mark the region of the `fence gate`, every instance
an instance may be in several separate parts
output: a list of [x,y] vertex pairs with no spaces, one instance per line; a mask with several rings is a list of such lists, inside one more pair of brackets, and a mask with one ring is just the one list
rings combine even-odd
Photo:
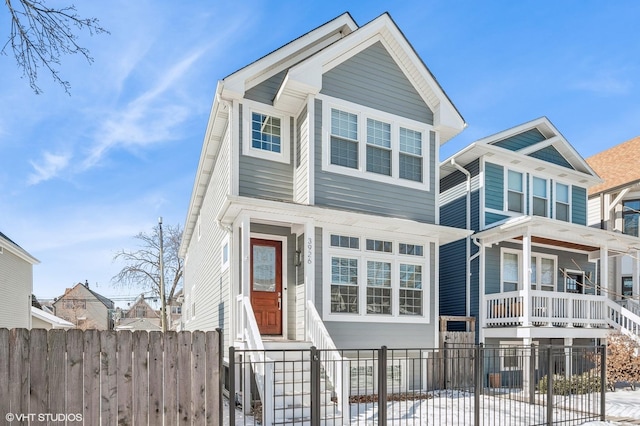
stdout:
[[[455,316],[440,316],[440,347],[446,349],[443,354],[442,359],[442,369],[443,373],[441,386],[445,389],[466,389],[472,386],[474,382],[473,372],[471,360],[473,359],[475,338],[475,317]],[[463,322],[465,325],[465,331],[449,331],[448,328],[450,322]]]

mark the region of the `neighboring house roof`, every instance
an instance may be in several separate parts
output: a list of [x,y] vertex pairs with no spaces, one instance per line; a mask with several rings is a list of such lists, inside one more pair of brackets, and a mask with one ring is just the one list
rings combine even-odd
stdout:
[[595,195],[631,185],[640,182],[640,136],[634,138],[592,156],[586,159],[587,163],[600,175],[604,182],[594,186],[589,189],[589,196]]
[[34,257],[21,247],[4,234],[5,233],[0,232],[0,250],[6,249],[17,255],[19,257],[33,265],[41,262]]
[[71,289],[67,289],[64,295],[58,298],[53,304],[55,305],[60,301],[65,299],[68,294],[73,290],[80,286],[92,295],[99,301],[105,305],[109,309],[113,309],[115,305],[113,301],[88,288],[88,284],[78,283]]
[[56,316],[45,311],[32,306],[31,309],[32,316],[50,324],[55,329],[66,329],[73,328],[74,324],[70,322]]
[[145,313],[144,318],[161,318],[157,311],[152,308],[146,301],[144,298],[138,298],[134,304],[127,310],[124,316],[126,318],[138,318],[136,308],[141,307],[145,308]]
[[218,83],[205,136],[182,239],[180,254],[184,256],[186,247],[192,236],[205,192],[208,186],[217,153],[229,119],[230,101],[242,100],[248,90],[279,74],[283,75],[272,103],[275,108],[293,114],[298,113],[310,95],[320,94],[324,74],[376,43],[381,43],[415,89],[423,101],[433,112],[435,129],[439,131],[441,145],[466,128],[466,122],[430,71],[389,15],[385,13],[359,28],[349,14],[345,13],[281,47],[226,77]]
[[129,330],[134,331],[138,330],[151,331],[161,331],[161,327],[157,324],[159,320],[157,320],[146,318],[124,318],[126,319],[121,319],[118,325],[113,328],[116,330]]
[[[443,178],[457,170],[454,164],[464,166],[484,155],[489,156],[496,160],[501,159],[506,162],[516,164],[525,161],[530,165],[530,169],[539,171],[544,170],[565,180],[570,176],[582,184],[589,186],[603,182],[597,173],[564,137],[547,117],[541,117],[476,141],[470,145],[448,158],[441,163],[440,177]],[[544,160],[551,155],[560,160],[555,163]]]

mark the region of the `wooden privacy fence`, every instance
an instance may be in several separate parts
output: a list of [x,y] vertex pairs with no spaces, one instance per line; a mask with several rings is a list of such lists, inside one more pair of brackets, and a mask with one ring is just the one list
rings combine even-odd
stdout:
[[0,329],[0,423],[14,421],[7,424],[29,424],[148,425],[222,424],[222,335],[220,331],[202,332],[166,332],[125,331],[12,329]]

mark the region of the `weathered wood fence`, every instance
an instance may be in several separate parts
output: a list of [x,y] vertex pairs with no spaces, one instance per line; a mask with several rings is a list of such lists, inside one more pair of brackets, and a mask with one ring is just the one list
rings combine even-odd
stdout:
[[221,392],[222,340],[221,332],[177,332],[108,331],[0,329],[0,424],[25,424],[28,416],[29,424],[142,425],[222,425],[222,396]]

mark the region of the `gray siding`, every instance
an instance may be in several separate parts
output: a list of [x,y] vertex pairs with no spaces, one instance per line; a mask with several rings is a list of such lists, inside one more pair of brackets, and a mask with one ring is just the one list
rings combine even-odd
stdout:
[[324,74],[321,93],[383,111],[425,123],[433,124],[433,113],[381,43],[378,42]]
[[487,162],[485,165],[485,207],[500,210],[504,210],[504,169],[502,166]]
[[32,265],[14,254],[10,250],[6,249],[0,255],[0,291],[2,295],[0,299],[0,328],[29,328],[31,315],[31,299],[32,283],[33,279],[32,274]]
[[516,151],[528,147],[546,139],[537,129],[532,129],[525,132],[519,134],[500,141],[494,143],[495,146],[501,147],[509,150]]
[[271,105],[286,75],[287,70],[284,70],[245,92],[244,98]]
[[309,165],[309,119],[306,105],[303,110],[299,115],[296,121],[296,132],[295,139],[296,143],[295,150],[295,179],[294,183],[295,193],[295,202],[305,204],[309,204],[309,181],[308,177]]
[[[239,176],[239,194],[242,196],[280,200],[293,201],[293,162],[291,157],[288,164],[249,156],[242,155],[242,143],[249,143],[249,135],[243,135],[242,119],[243,109],[240,105],[239,114],[240,153],[239,165],[240,169]],[[289,125],[291,130],[290,135],[295,135],[292,120],[287,123],[282,125]],[[282,139],[282,144],[291,144],[291,140],[286,140]],[[290,157],[293,156],[294,149],[290,149]]]
[[435,224],[435,144],[430,142],[429,151],[429,175],[431,191],[424,191],[391,184],[384,183],[328,172],[322,170],[322,102],[316,99],[315,118],[315,204],[338,209],[342,209],[391,217],[397,217]]
[[572,186],[571,210],[572,216],[572,222],[578,224],[583,225],[587,225],[587,192],[585,188],[576,186]]

